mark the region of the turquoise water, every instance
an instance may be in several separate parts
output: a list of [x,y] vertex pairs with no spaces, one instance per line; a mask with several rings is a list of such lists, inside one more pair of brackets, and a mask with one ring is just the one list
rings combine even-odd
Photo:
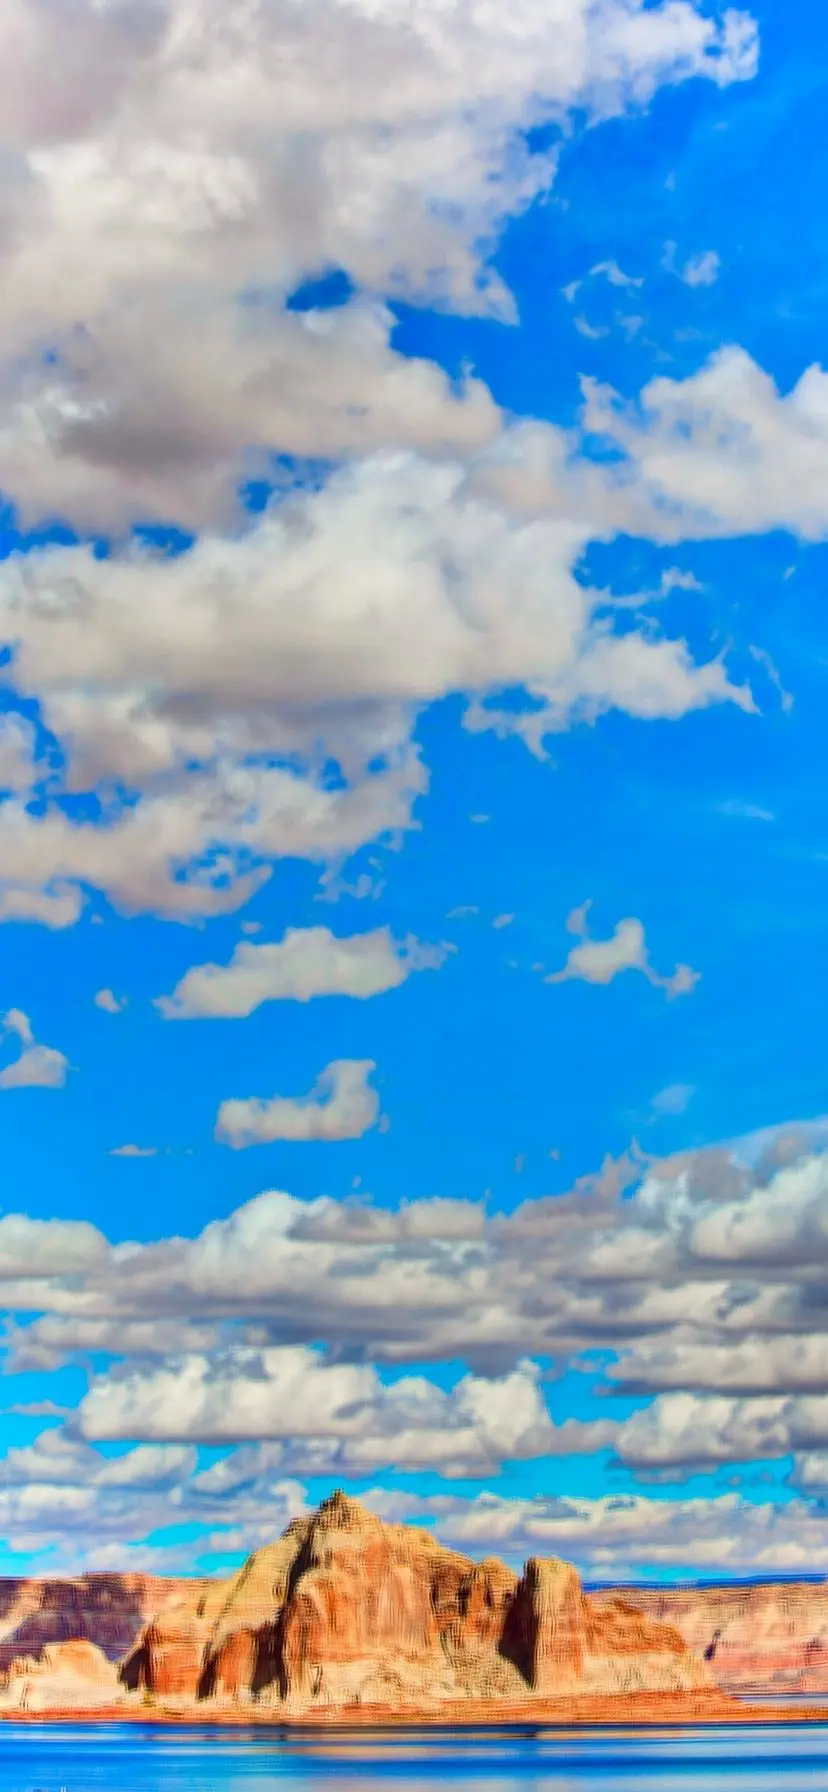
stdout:
[[260,1792],[277,1786],[284,1792],[377,1792],[437,1792],[442,1784],[457,1792],[637,1792],[722,1792],[797,1792],[798,1788],[828,1789],[828,1725],[706,1728],[681,1733],[613,1731],[565,1733],[534,1729],[336,1734],[285,1737],[260,1730],[163,1730],[147,1726],[61,1727],[0,1724],[0,1792],[185,1792]]

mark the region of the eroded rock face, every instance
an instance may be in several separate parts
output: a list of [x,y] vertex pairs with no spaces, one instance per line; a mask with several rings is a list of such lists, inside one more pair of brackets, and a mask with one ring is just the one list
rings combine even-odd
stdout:
[[[557,1559],[531,1559],[521,1577],[493,1557],[479,1563],[437,1543],[429,1531],[385,1523],[344,1494],[336,1494],[225,1580],[151,1582],[151,1577],[88,1577],[58,1597],[59,1583],[16,1583],[4,1606],[0,1589],[0,1646],[8,1649],[7,1697],[24,1683],[45,1709],[50,1685],[56,1706],[79,1703],[74,1690],[83,1680],[81,1657],[55,1662],[54,1648],[89,1650],[87,1685],[143,1696],[179,1708],[252,1702],[290,1718],[315,1709],[343,1710],[362,1705],[400,1712],[477,1702],[482,1707],[578,1695],[703,1690],[713,1685],[711,1670],[660,1610],[651,1615],[631,1596],[585,1595],[574,1567]],[[106,1643],[125,1639],[119,1665],[88,1636],[93,1620]]]
[[523,1576],[516,1589],[505,1627],[505,1645],[527,1683],[535,1692],[548,1696],[572,1691],[582,1683],[584,1675],[585,1637],[585,1609],[580,1580],[573,1566],[557,1559],[532,1558],[527,1564]]
[[82,1638],[47,1646],[38,1657],[21,1656],[10,1664],[0,1680],[0,1705],[21,1710],[88,1709],[97,1705],[112,1706],[125,1696],[117,1668],[98,1647]]
[[0,1582],[0,1675],[17,1659],[24,1656],[38,1657],[46,1647],[68,1641],[85,1640],[95,1645],[111,1661],[121,1662],[149,1622],[166,1607],[182,1598],[182,1581],[136,1573],[122,1574],[101,1573],[82,1576],[72,1580],[24,1579]]
[[[727,1692],[769,1695],[784,1693],[822,1694],[828,1692],[828,1584],[822,1581],[624,1589],[623,1604],[647,1618],[672,1626],[693,1653],[707,1662],[715,1682]],[[591,1596],[599,1609],[618,1596],[602,1592]]]
[[406,1668],[440,1653],[441,1630],[457,1613],[461,1585],[471,1566],[467,1559],[440,1548],[428,1534],[403,1525],[387,1525],[340,1494],[324,1504],[308,1531],[297,1558],[279,1624],[280,1691],[284,1699],[314,1697],[338,1680],[353,1683],[353,1676],[337,1675],[336,1670],[363,1664],[367,1674],[390,1669],[406,1679]]
[[168,1608],[150,1623],[124,1671],[130,1683],[171,1699],[263,1700],[293,1715],[318,1705],[339,1708],[363,1704],[405,1709],[464,1699],[518,1701],[532,1695],[546,1700],[575,1692],[704,1688],[711,1683],[707,1667],[691,1655],[680,1634],[622,1603],[594,1606],[584,1594],[574,1567],[561,1561],[532,1559],[521,1578],[496,1559],[478,1563],[437,1543],[429,1533],[410,1526],[386,1524],[345,1495],[336,1494],[310,1519],[295,1523],[278,1543],[253,1555],[238,1576]]
[[169,1601],[141,1632],[134,1647],[121,1662],[121,1678],[127,1688],[175,1698],[194,1700],[201,1695],[210,1635],[227,1596],[227,1583],[222,1581],[180,1583],[176,1584],[177,1599]]

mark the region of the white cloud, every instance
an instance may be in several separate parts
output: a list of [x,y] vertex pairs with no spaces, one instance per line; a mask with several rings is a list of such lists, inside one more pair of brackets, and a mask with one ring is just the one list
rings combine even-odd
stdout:
[[[641,719],[673,718],[723,700],[751,709],[750,693],[730,682],[721,660],[695,665],[684,643],[641,630],[613,636],[595,612],[603,597],[584,588],[571,570],[596,521],[573,521],[571,505],[540,520],[520,518],[478,488],[480,469],[387,453],[340,470],[325,486],[272,509],[240,538],[202,537],[190,551],[168,560],[145,553],[100,560],[86,548],[52,548],[9,559],[0,567],[0,633],[14,644],[4,676],[22,694],[40,699],[42,718],[66,756],[65,790],[103,792],[100,820],[70,821],[56,787],[44,813],[35,815],[18,799],[0,804],[0,905],[52,902],[92,885],[121,910],[190,918],[232,911],[249,898],[279,856],[299,856],[324,864],[387,832],[411,825],[413,802],[428,783],[411,738],[419,708],[456,690],[470,696],[467,726],[522,733],[535,747],[548,732],[617,707]],[[522,684],[534,708],[505,717],[490,695]],[[343,776],[334,786],[326,770],[333,761]]]
[[93,999],[96,1006],[110,1014],[118,1014],[127,1006],[126,999],[117,997],[111,988],[106,987],[97,991]]
[[[28,1463],[15,1462],[0,1492],[0,1528],[14,1549],[54,1550],[64,1571],[141,1569],[158,1572],[193,1572],[196,1555],[245,1553],[273,1540],[290,1519],[307,1511],[307,1496],[301,1483],[282,1472],[283,1450],[281,1444],[241,1445],[204,1471],[187,1472],[186,1447],[156,1446],[159,1460],[153,1466],[146,1445],[127,1451],[118,1461],[122,1486],[100,1483],[104,1458],[91,1447],[64,1438],[60,1445],[28,1451]],[[813,1572],[828,1568],[828,1522],[818,1505],[806,1499],[755,1502],[736,1494],[680,1499],[633,1494],[584,1499],[548,1495],[522,1499],[489,1492],[470,1497],[447,1490],[431,1496],[376,1487],[360,1497],[384,1519],[427,1525],[441,1541],[476,1558],[497,1553],[517,1564],[534,1554],[563,1556],[597,1579],[662,1578],[667,1569],[717,1576]],[[186,1524],[186,1538],[157,1548],[137,1541],[162,1526],[169,1537]],[[190,1539],[193,1522],[218,1527],[193,1544]],[[813,1491],[820,1491],[824,1470],[815,1457]],[[801,1472],[808,1477],[808,1458],[801,1458]]]
[[32,1482],[44,1485],[58,1485],[79,1482],[102,1487],[151,1488],[166,1489],[193,1472],[198,1461],[193,1447],[170,1445],[143,1445],[120,1456],[104,1458],[79,1439],[60,1429],[51,1428],[41,1432],[32,1445],[9,1449],[0,1462],[0,1486],[25,1485]]
[[486,1493],[470,1499],[448,1493],[428,1498],[377,1490],[366,1498],[384,1517],[432,1522],[440,1539],[475,1556],[498,1553],[520,1562],[532,1554],[556,1554],[573,1561],[597,1578],[662,1578],[666,1567],[716,1575],[811,1572],[828,1567],[828,1521],[821,1511],[803,1500],[757,1503],[735,1494],[690,1499],[652,1498],[636,1493],[592,1499],[546,1496],[521,1500]]
[[155,1004],[166,1019],[245,1018],[267,1000],[307,1001],[320,996],[343,996],[365,999],[400,986],[413,971],[439,968],[446,955],[446,948],[423,946],[416,941],[396,942],[387,927],[339,939],[326,926],[304,929],[288,929],[281,941],[257,945],[240,941],[226,966],[209,963],[191,967],[169,997],[159,997]]
[[828,374],[816,364],[807,369],[789,394],[781,395],[772,380],[741,347],[726,347],[687,380],[655,379],[644,389],[634,407],[626,407],[609,390],[587,382],[584,426],[612,439],[628,457],[616,474],[614,491],[619,511],[626,505],[630,525],[666,541],[786,529],[805,540],[822,541],[828,532]]
[[[488,1215],[478,1203],[422,1199],[392,1210],[355,1199],[301,1200],[272,1190],[190,1238],[162,1237],[149,1244],[112,1247],[94,1228],[9,1215],[0,1220],[0,1264],[7,1310],[41,1316],[9,1335],[12,1358],[44,1351],[48,1362],[98,1347],[119,1354],[152,1352],[151,1327],[218,1324],[252,1347],[323,1342],[332,1353],[393,1363],[464,1360],[497,1375],[527,1353],[579,1365],[586,1350],[615,1353],[608,1381],[648,1393],[701,1391],[744,1399],[825,1393],[828,1312],[823,1293],[828,1247],[828,1159],[815,1129],[781,1132],[748,1145],[687,1153],[659,1162],[631,1154],[578,1183],[568,1194],[526,1201],[511,1215]],[[94,1345],[80,1324],[105,1328]]]
[[65,1055],[56,1049],[35,1042],[28,1016],[20,1010],[10,1009],[3,1018],[2,1027],[6,1034],[16,1034],[22,1048],[17,1058],[0,1072],[0,1091],[25,1087],[60,1088],[65,1085],[69,1064]]
[[36,751],[35,731],[30,722],[15,712],[0,713],[0,791],[10,793],[28,790],[36,778],[35,761],[37,756]]
[[64,1366],[80,1355],[87,1360],[91,1356],[129,1357],[144,1360],[185,1355],[217,1349],[221,1342],[221,1328],[213,1324],[173,1319],[134,1320],[46,1314],[26,1325],[9,1327],[6,1334],[7,1362],[17,1372],[52,1370]]
[[117,1157],[132,1158],[147,1158],[156,1156],[158,1147],[141,1147],[133,1143],[127,1144],[114,1148],[110,1151],[109,1155]]
[[611,937],[605,940],[593,940],[587,936],[587,915],[590,904],[585,904],[570,915],[567,922],[568,931],[582,935],[582,943],[571,949],[564,969],[546,976],[545,981],[551,985],[577,978],[598,985],[608,985],[620,973],[630,970],[640,971],[654,987],[663,989],[669,998],[692,992],[701,975],[686,965],[680,963],[669,978],[658,974],[651,965],[643,925],[638,918],[626,918],[618,922]]
[[[280,1442],[240,1446],[199,1471],[189,1445],[139,1445],[113,1460],[64,1432],[50,1431],[25,1450],[12,1451],[0,1467],[0,1530],[13,1549],[52,1551],[64,1571],[141,1569],[159,1572],[192,1571],[198,1554],[246,1552],[272,1540],[289,1520],[308,1509],[303,1485],[283,1472],[284,1448]],[[576,1562],[587,1576],[620,1580],[642,1576],[659,1580],[669,1568],[713,1575],[814,1572],[828,1567],[828,1521],[819,1506],[806,1498],[756,1502],[734,1493],[679,1500],[636,1493],[593,1499],[547,1496],[515,1498],[488,1492],[471,1497],[448,1490],[429,1496],[377,1487],[361,1497],[384,1519],[428,1525],[441,1541],[474,1557],[498,1554],[518,1564],[531,1554],[555,1554]],[[814,1454],[798,1459],[804,1492],[824,1489],[825,1461]],[[181,1541],[154,1548],[139,1541],[161,1527],[169,1538],[186,1525]],[[193,1523],[218,1527],[192,1544]]]
[[[94,889],[122,912],[200,919],[238,909],[286,853],[326,865],[380,835],[407,827],[427,781],[411,739],[418,708],[456,690],[470,696],[469,726],[504,727],[485,701],[506,685],[525,683],[538,711],[512,724],[535,745],[544,731],[615,706],[641,716],[674,716],[719,700],[751,705],[718,662],[695,666],[683,642],[609,633],[571,570],[591,532],[606,525],[606,495],[584,469],[566,478],[567,498],[544,523],[513,517],[472,469],[510,433],[485,387],[391,348],[392,314],[378,292],[509,315],[510,300],[486,262],[500,224],[551,182],[555,156],[529,153],[526,132],[579,106],[595,119],[647,101],[659,85],[702,75],[720,84],[753,76],[757,36],[749,16],[729,8],[717,24],[688,0],[522,0],[508,23],[481,0],[377,9],[365,0],[316,0],[306,9],[248,7],[230,20],[218,0],[126,0],[114,10],[81,0],[64,19],[48,0],[8,0],[10,54],[0,80],[9,158],[0,206],[6,248],[0,322],[8,357],[0,405],[0,483],[27,520],[62,514],[83,530],[110,533],[159,514],[206,533],[176,560],[51,548],[5,562],[0,581],[6,688],[38,703],[54,742],[45,811],[34,814],[24,799],[40,774],[31,725],[17,714],[1,722],[0,918],[70,926]],[[240,535],[224,536],[239,481],[272,471],[273,453],[345,463],[321,491],[294,495]],[[344,267],[357,291],[336,310],[288,311],[285,298],[302,277]],[[99,798],[81,823],[61,806],[66,792]],[[567,462],[572,444],[553,430],[554,451]]]
[[59,1220],[44,1221],[21,1214],[8,1214],[0,1218],[0,1277],[7,1282],[30,1276],[37,1279],[65,1275],[76,1278],[112,1263],[111,1248],[102,1234],[91,1224],[85,1221]]
[[304,856],[318,863],[352,851],[366,840],[410,824],[413,801],[425,785],[424,773],[411,752],[349,789],[328,790],[320,779],[279,768],[241,765],[229,771],[226,765],[184,778],[182,789],[153,795],[99,823],[72,821],[55,805],[39,818],[11,800],[0,807],[0,917],[44,919],[51,925],[66,925],[81,912],[80,897],[66,913],[66,895],[54,896],[56,880],[64,891],[84,882],[103,890],[116,909],[126,913],[147,912],[179,920],[217,916],[240,908],[270,875],[266,864],[253,871],[239,869],[240,854]]
[[680,276],[684,283],[691,287],[709,286],[715,284],[720,271],[721,263],[718,253],[714,250],[708,250],[691,257],[682,268]]
[[58,930],[74,925],[82,913],[85,898],[82,889],[76,885],[62,885],[60,881],[47,878],[45,888],[13,886],[0,887],[0,921],[30,922]]
[[[399,356],[388,346],[393,319],[386,307],[359,300],[333,312],[287,313],[274,307],[246,309],[217,293],[195,314],[183,302],[179,310],[150,292],[140,312],[129,308],[99,325],[93,352],[88,341],[65,340],[59,368],[22,391],[0,419],[0,482],[19,496],[23,515],[68,514],[83,530],[122,531],[136,517],[170,517],[195,530],[237,519],[236,487],[245,472],[269,472],[269,452],[337,460],[391,443],[432,454],[464,454],[484,445],[498,431],[499,413],[484,385],[471,377],[456,388],[435,364]],[[155,356],[147,351],[154,318],[157,329]]]
[[338,1060],[330,1063],[322,1073],[308,1096],[236,1099],[221,1102],[216,1123],[216,1139],[236,1149],[282,1140],[299,1141],[329,1141],[360,1138],[375,1124],[379,1115],[379,1099],[368,1078],[376,1066],[369,1060]]
[[482,3],[417,6],[406,0],[379,12],[365,1],[317,0],[306,10],[246,8],[230,20],[218,0],[127,0],[115,10],[82,0],[64,18],[48,0],[7,0],[9,53],[0,87],[8,161],[1,211],[7,250],[0,327],[14,371],[0,424],[0,481],[27,515],[66,514],[83,527],[110,529],[131,516],[170,515],[199,524],[219,507],[251,447],[324,454],[375,440],[472,436],[492,407],[480,390],[457,399],[436,370],[407,364],[388,350],[384,327],[362,313],[313,324],[284,311],[283,297],[305,274],[343,266],[362,288],[509,315],[509,299],[484,259],[502,222],[551,183],[555,156],[528,152],[525,133],[579,105],[597,117],[646,102],[660,84],[703,75],[720,85],[752,77],[757,64],[757,32],[746,14],[729,9],[719,24],[686,0],[645,7],[643,0],[521,0],[509,21]]
[[603,276],[613,286],[626,289],[639,287],[643,285],[643,277],[635,277],[627,275],[614,260],[600,262],[590,269],[590,278]]
[[29,1017],[25,1012],[19,1009],[12,1008],[5,1013],[2,1020],[4,1031],[15,1034],[23,1047],[28,1047],[34,1045],[34,1037]]
[[774,1394],[777,1390],[828,1393],[828,1334],[806,1333],[736,1336],[723,1343],[687,1325],[678,1327],[665,1338],[644,1338],[621,1352],[617,1363],[610,1365],[607,1372],[612,1381],[651,1391],[660,1389],[703,1390],[750,1395]]
[[828,1451],[815,1451],[805,1452],[796,1456],[792,1478],[793,1483],[805,1492],[815,1492],[823,1495],[828,1486]]
[[[158,1441],[270,1439],[269,1473],[366,1474],[391,1463],[449,1473],[491,1473],[502,1460],[610,1449],[633,1472],[661,1476],[797,1455],[799,1485],[817,1487],[820,1454],[828,1455],[828,1319],[821,1294],[828,1235],[826,1162],[813,1129],[655,1163],[613,1163],[568,1195],[527,1202],[512,1215],[487,1219],[479,1205],[441,1200],[414,1202],[398,1211],[324,1199],[304,1203],[273,1192],[193,1238],[111,1248],[92,1226],[0,1219],[0,1262],[7,1308],[33,1307],[41,1317],[8,1333],[9,1366],[47,1370],[78,1355],[108,1353],[121,1361],[95,1382],[80,1412],[85,1436]],[[609,1383],[651,1401],[629,1417],[550,1426],[527,1350],[571,1364],[597,1345],[617,1353],[608,1368]],[[494,1375],[469,1374],[449,1394],[418,1373],[384,1385],[365,1355],[391,1360],[475,1358]],[[779,1537],[756,1542],[770,1564]],[[723,1567],[737,1562],[736,1545],[721,1554]],[[332,1355],[307,1348],[321,1338]]]
[[784,1457],[795,1450],[824,1447],[828,1441],[828,1394],[742,1398],[684,1392],[660,1394],[652,1404],[622,1425],[615,1444],[622,1461],[640,1468],[686,1470],[691,1467]]
[[782,713],[789,714],[794,707],[795,701],[794,695],[785,689],[778,669],[770,653],[764,648],[752,643],[749,647],[749,652],[754,660],[763,667],[771,683],[778,694]]
[[[541,1395],[538,1369],[526,1361],[503,1378],[488,1380],[467,1374],[448,1392],[422,1376],[405,1377],[385,1387],[371,1366],[326,1364],[315,1351],[297,1347],[189,1357],[162,1367],[103,1377],[94,1383],[79,1407],[77,1423],[85,1439],[170,1439],[217,1443],[246,1439],[279,1440],[284,1446],[278,1455],[268,1449],[267,1464],[281,1473],[364,1473],[389,1464],[408,1469],[436,1468],[446,1475],[493,1471],[504,1461],[576,1451],[585,1436],[591,1445],[596,1427],[583,1427],[574,1421],[553,1427]],[[198,1484],[206,1489],[229,1488],[234,1465],[231,1459],[206,1472]],[[608,1420],[601,1429],[606,1441],[615,1436],[617,1426]],[[250,1456],[245,1458],[244,1475],[250,1472]]]
[[[158,1548],[135,1542],[153,1531],[187,1525],[202,1517],[222,1523],[228,1515],[220,1499],[210,1501],[205,1491],[190,1494],[198,1475],[196,1452],[190,1445],[143,1445],[114,1456],[104,1456],[73,1434],[55,1428],[42,1432],[31,1446],[10,1450],[0,1463],[0,1533],[11,1550],[44,1552],[43,1571],[79,1572],[100,1569],[119,1572],[135,1568],[159,1572],[192,1569],[194,1551],[184,1541]],[[258,1509],[269,1539],[304,1508],[303,1488],[271,1476],[259,1489]]]

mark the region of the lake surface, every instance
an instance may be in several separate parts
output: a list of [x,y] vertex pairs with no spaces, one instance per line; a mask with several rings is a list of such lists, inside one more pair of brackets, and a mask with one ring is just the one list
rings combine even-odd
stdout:
[[265,1787],[290,1792],[407,1792],[435,1792],[444,1784],[453,1792],[636,1792],[720,1792],[726,1784],[736,1792],[798,1792],[799,1788],[828,1789],[828,1725],[703,1728],[682,1733],[614,1731],[564,1733],[538,1729],[440,1731],[282,1736],[260,1730],[164,1730],[150,1726],[61,1727],[0,1723],[0,1792],[185,1792],[264,1792]]

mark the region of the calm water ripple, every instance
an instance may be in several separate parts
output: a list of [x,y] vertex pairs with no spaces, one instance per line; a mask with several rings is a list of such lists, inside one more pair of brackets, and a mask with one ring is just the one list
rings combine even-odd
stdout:
[[736,1792],[828,1791],[828,1723],[805,1727],[705,1728],[681,1733],[614,1731],[565,1733],[539,1729],[337,1733],[286,1736],[262,1730],[171,1729],[132,1726],[70,1727],[0,1724],[0,1792],[185,1792],[258,1792],[294,1781],[298,1792],[318,1792],[333,1779],[344,1792],[382,1792],[384,1787],[404,1783],[409,1792],[436,1792],[442,1782],[474,1792],[604,1792],[631,1792],[642,1786],[652,1792],[718,1792],[730,1784]]

